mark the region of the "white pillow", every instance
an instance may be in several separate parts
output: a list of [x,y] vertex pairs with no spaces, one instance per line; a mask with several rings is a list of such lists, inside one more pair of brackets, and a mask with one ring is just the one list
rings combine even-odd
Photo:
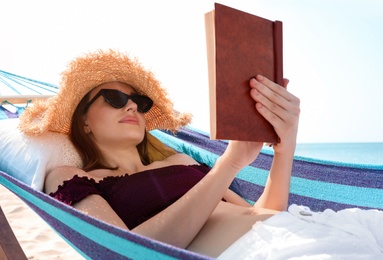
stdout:
[[38,190],[42,190],[44,186],[44,181],[46,174],[55,168],[61,166],[66,165],[78,167],[83,167],[79,155],[67,135],[51,132],[38,136],[26,136],[18,130],[19,118],[11,119],[0,120],[0,170],[7,173],[12,176]]

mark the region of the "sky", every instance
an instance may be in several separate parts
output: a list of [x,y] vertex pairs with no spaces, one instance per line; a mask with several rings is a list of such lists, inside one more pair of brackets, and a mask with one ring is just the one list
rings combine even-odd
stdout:
[[[152,70],[166,88],[177,110],[194,114],[192,126],[209,132],[209,106],[204,14],[214,9],[214,1],[207,0],[189,1],[181,0],[143,1],[113,0],[55,0],[14,0],[1,3],[0,28],[0,70],[51,83],[58,84],[60,75],[70,60],[82,54],[99,49],[116,49],[138,58],[145,67]],[[216,2],[272,20],[283,21],[284,61],[284,76],[290,80],[288,90],[301,99],[301,112],[298,136],[298,143],[369,142],[383,142],[383,49],[383,2],[379,0],[319,0],[239,0],[233,1],[225,0]]]

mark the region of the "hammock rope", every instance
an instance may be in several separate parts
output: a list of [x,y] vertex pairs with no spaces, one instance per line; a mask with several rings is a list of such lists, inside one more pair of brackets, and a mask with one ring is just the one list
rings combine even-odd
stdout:
[[22,95],[26,93],[32,93],[36,95],[50,94],[52,95],[56,94],[58,90],[58,86],[53,84],[40,81],[32,79],[11,73],[1,70],[0,71],[0,95],[3,95],[3,91],[7,89],[7,88],[11,90],[14,94],[18,95]]

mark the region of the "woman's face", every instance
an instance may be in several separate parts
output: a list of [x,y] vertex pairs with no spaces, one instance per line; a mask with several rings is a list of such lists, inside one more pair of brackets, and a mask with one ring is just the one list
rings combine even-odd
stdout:
[[[121,108],[115,108],[106,101],[101,94],[89,107],[84,116],[85,125],[84,130],[98,145],[129,145],[134,147],[142,141],[145,135],[146,121],[143,113],[138,112],[136,103],[129,99],[125,106]],[[90,101],[102,89],[111,89],[120,91],[128,95],[136,93],[132,87],[126,84],[119,82],[110,82],[101,85],[93,89],[90,94]]]

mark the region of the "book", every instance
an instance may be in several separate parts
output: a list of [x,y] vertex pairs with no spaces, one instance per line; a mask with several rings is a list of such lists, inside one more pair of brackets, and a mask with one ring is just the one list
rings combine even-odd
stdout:
[[283,86],[283,56],[282,33],[282,22],[270,20],[216,3],[214,10],[205,14],[205,25],[207,50],[209,82],[210,118],[210,139],[253,141],[273,143],[278,143],[279,139],[272,125],[258,113],[255,107],[255,102],[250,96],[249,80],[259,74],[260,74]]

